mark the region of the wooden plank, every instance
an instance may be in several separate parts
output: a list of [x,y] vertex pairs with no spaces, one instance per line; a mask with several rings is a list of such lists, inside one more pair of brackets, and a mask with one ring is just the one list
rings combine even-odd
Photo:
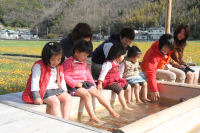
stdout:
[[[63,119],[52,119],[54,116],[51,116],[52,118],[48,117],[45,117],[49,115],[44,114],[44,116],[37,114],[32,113],[27,111],[18,109],[13,107],[8,106],[0,103],[0,116],[1,114],[0,121],[0,132],[5,133],[25,133],[29,132],[34,133],[42,133],[46,132],[51,133],[60,132],[58,133],[75,132],[91,133],[105,132],[102,130],[96,129],[91,127],[91,128],[86,126],[82,126],[82,124],[75,124],[75,122],[71,122],[71,124],[69,120],[67,122]],[[6,112],[7,110],[7,114]]]

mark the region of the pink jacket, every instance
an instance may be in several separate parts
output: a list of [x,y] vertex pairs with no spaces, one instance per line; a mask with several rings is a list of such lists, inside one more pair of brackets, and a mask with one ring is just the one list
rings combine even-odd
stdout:
[[[50,75],[51,70],[49,66],[45,65],[42,60],[38,60],[40,61],[36,61],[35,64],[38,64],[36,63],[40,64],[41,68],[41,73],[39,85],[40,89],[40,95],[42,99],[43,99],[46,89],[47,86],[49,82],[51,74]],[[27,103],[34,103],[34,102],[31,90],[31,85],[32,73],[31,71],[31,75],[30,75],[28,80],[27,83],[26,87],[22,95],[22,100]],[[60,75],[63,75],[63,66],[61,65],[59,65],[59,71]],[[62,80],[62,76],[60,76],[60,83]]]
[[95,86],[95,83],[90,72],[86,63],[87,62],[80,62],[76,60],[76,59],[71,56],[72,57],[70,57],[64,61],[63,65],[64,69],[64,76],[66,83],[72,88],[76,88],[74,87],[78,84],[77,83],[86,81],[94,84]]

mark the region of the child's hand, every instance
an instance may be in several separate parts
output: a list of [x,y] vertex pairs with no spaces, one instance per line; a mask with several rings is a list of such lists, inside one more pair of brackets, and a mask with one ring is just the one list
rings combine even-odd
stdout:
[[157,101],[160,97],[159,92],[151,92],[151,98],[153,101]]
[[78,82],[76,86],[76,87],[81,88],[82,88],[82,85],[84,85],[80,82]]
[[102,85],[102,81],[98,80],[98,82],[97,89],[102,90],[103,89]]
[[182,65],[179,67],[185,69],[187,67],[184,65]]
[[41,98],[37,98],[34,100],[34,104],[38,104],[39,105],[43,104],[43,100]]
[[103,90],[102,84],[98,84],[97,89],[102,90]]
[[168,70],[169,69],[167,65],[164,65],[164,70]]

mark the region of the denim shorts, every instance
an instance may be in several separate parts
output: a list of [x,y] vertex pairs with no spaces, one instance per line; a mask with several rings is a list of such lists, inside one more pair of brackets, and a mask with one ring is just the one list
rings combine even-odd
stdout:
[[128,83],[132,86],[133,86],[138,83],[142,86],[145,81],[142,77],[138,77],[136,78],[132,78],[127,80]]

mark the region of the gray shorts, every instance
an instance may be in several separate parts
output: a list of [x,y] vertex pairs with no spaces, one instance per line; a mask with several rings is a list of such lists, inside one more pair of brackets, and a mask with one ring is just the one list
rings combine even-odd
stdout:
[[[59,89],[47,89],[44,95],[43,100],[51,96],[57,95],[55,96],[62,94],[64,92],[66,92],[61,88],[57,88]],[[32,92],[33,96],[33,100],[35,100],[37,98],[42,98],[40,96],[40,92],[38,91],[34,91]]]

